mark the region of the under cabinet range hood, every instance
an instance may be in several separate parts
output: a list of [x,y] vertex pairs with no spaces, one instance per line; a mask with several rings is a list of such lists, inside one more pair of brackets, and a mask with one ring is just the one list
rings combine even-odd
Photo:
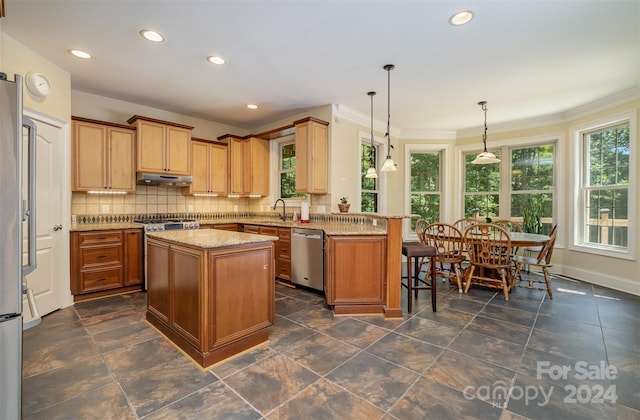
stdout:
[[183,176],[171,175],[137,172],[137,185],[150,185],[172,187],[181,187],[190,185],[192,182],[192,176]]

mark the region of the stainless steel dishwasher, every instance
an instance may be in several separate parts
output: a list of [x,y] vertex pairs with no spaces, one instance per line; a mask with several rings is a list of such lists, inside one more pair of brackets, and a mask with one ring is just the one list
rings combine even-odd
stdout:
[[292,283],[297,284],[321,291],[324,291],[323,273],[324,257],[323,253],[324,243],[324,232],[321,230],[301,228],[292,228],[291,239],[291,279]]

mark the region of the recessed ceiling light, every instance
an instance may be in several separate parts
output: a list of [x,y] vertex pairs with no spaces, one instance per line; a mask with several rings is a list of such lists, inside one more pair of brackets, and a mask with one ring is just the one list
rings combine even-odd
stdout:
[[246,107],[250,109],[256,109],[259,107],[255,104],[247,104],[247,106]]
[[165,38],[158,32],[152,30],[146,29],[140,31],[140,35],[144,37],[146,39],[150,41],[160,43],[158,42],[163,42]]
[[450,17],[449,21],[451,25],[458,26],[463,25],[467,23],[472,20],[474,15],[471,11],[463,11],[455,14]]
[[92,56],[88,53],[84,51],[75,49],[73,49],[69,51],[71,54],[79,58],[86,59],[92,58]]
[[218,65],[222,65],[226,63],[226,59],[220,56],[209,56],[207,59],[210,63]]

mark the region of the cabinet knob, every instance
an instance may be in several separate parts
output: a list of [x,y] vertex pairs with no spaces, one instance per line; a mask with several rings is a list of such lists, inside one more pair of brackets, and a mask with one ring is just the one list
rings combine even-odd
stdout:
[[56,224],[58,225],[54,225],[53,229],[54,231],[58,231],[62,229],[62,225],[60,224]]

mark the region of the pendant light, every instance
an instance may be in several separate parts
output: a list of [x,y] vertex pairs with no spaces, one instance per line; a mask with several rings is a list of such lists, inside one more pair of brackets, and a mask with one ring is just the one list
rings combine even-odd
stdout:
[[484,151],[477,156],[471,163],[474,164],[486,164],[497,163],[501,161],[492,153],[487,151],[486,141],[487,137],[487,106],[486,108],[487,101],[481,101],[477,103],[479,104],[484,112],[484,131],[482,139],[484,147]]
[[373,126],[374,122],[373,109],[373,96],[377,95],[373,90],[367,93],[371,99],[371,149],[370,156],[369,167],[365,176],[365,178],[378,178],[377,171],[376,173],[375,158],[374,130]]
[[385,135],[387,138],[387,155],[385,160],[382,166],[381,171],[385,172],[390,171],[396,171],[397,169],[395,164],[391,156],[391,149],[394,147],[391,145],[390,132],[390,71],[396,67],[392,64],[388,64],[383,67],[388,73],[388,112],[387,127],[387,131]]

